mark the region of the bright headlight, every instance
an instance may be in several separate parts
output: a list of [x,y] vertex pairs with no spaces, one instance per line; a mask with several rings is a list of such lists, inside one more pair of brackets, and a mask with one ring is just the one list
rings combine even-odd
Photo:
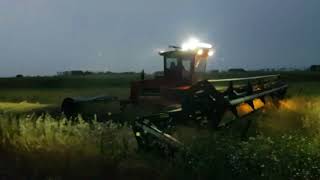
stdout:
[[200,42],[199,40],[195,38],[191,38],[190,40],[185,43],[183,43],[181,47],[183,48],[181,49],[185,51],[190,50],[194,50],[198,48],[204,48],[208,49],[212,48],[212,45],[207,43]]
[[208,53],[208,56],[212,56],[216,53],[215,52],[214,50],[210,50]]
[[200,42],[198,39],[192,38],[187,42],[182,44],[182,50],[195,50]]
[[199,49],[197,52],[198,55],[202,55],[203,53],[203,49]]

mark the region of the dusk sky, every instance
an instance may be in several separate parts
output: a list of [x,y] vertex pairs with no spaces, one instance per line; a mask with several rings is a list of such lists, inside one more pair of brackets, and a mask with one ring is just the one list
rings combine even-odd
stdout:
[[196,37],[203,41],[215,44],[217,50],[216,56],[209,60],[209,69],[244,68],[249,69],[287,67],[307,67],[313,64],[320,64],[320,0],[314,0],[156,0],[15,0],[0,0],[0,76],[13,76],[17,74],[32,75],[52,75],[59,71],[72,70],[113,71],[140,71],[144,69],[148,72],[162,70],[162,61],[157,51],[164,49],[170,44],[179,45],[190,37]]

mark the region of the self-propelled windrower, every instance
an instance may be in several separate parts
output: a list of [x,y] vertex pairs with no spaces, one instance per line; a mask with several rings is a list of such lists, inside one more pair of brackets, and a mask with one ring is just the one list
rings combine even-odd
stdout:
[[172,126],[189,121],[193,121],[207,127],[214,129],[222,125],[221,120],[226,113],[231,112],[237,119],[265,106],[267,96],[272,98],[276,101],[283,98],[289,85],[280,79],[280,75],[266,75],[253,77],[220,79],[206,79],[202,76],[205,72],[207,62],[210,56],[214,55],[215,49],[212,45],[195,40],[191,40],[180,47],[176,46],[169,46],[170,50],[158,52],[163,58],[163,74],[157,76],[152,79],[143,79],[132,82],[130,92],[130,98],[122,100],[116,97],[104,96],[100,96],[88,98],[65,98],[61,108],[65,115],[70,118],[77,116],[79,114],[92,118],[95,114],[98,118],[107,120],[110,119],[130,122],[140,148],[148,149],[155,147],[155,144],[164,144],[171,148],[176,148],[182,145],[178,140],[169,135],[167,130]]

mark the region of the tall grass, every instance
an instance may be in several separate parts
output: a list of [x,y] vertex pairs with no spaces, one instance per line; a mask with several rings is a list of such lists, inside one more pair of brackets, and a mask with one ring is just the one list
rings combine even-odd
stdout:
[[132,133],[126,125],[118,125],[111,122],[103,123],[95,121],[95,120],[89,123],[84,121],[81,117],[75,122],[62,118],[58,120],[51,117],[51,116],[47,114],[37,117],[32,115],[28,115],[17,118],[13,115],[1,115],[0,118],[1,142],[8,143],[17,150],[25,152],[39,151],[54,152],[65,152],[74,150],[80,153],[95,155],[104,154],[112,156],[116,156],[118,152],[125,149],[127,153],[131,150],[128,145],[134,144],[135,142],[131,134]]
[[0,102],[0,112],[5,113],[20,113],[33,111],[38,109],[42,109],[50,107],[50,105],[46,104],[35,103],[31,103],[24,101],[22,102],[17,103],[7,102]]
[[320,108],[319,98],[313,99],[309,97],[297,97],[289,99],[280,102],[280,108],[268,107],[263,111],[252,118],[255,119],[248,139],[244,141],[229,128],[217,132],[192,128],[180,127],[175,134],[186,146],[184,153],[179,153],[173,158],[165,160],[161,157],[152,155],[148,153],[138,153],[136,143],[130,127],[126,125],[120,126],[111,122],[105,123],[93,121],[89,123],[84,121],[80,118],[76,121],[72,122],[65,119],[54,119],[50,115],[34,116],[21,116],[4,114],[0,115],[0,152],[1,163],[6,162],[7,169],[12,169],[23,177],[41,178],[48,177],[68,178],[77,176],[94,177],[99,178],[104,177],[122,179],[147,176],[149,178],[155,176],[159,179],[320,179]]
[[[62,118],[58,120],[53,118],[49,115],[44,115],[39,117],[31,116],[16,117],[15,115],[0,115],[0,158],[7,168],[14,169],[19,169],[16,174],[23,176],[39,177],[39,174],[49,176],[63,175],[82,176],[87,175],[94,176],[100,173],[112,173],[112,170],[103,171],[103,168],[115,168],[120,161],[135,153],[136,147],[136,143],[132,134],[126,125],[121,126],[111,123],[102,123],[94,121],[90,123],[85,122],[80,118],[75,123]],[[8,158],[8,162],[2,160]],[[88,168],[86,163],[91,166],[93,166]]]
[[240,138],[240,133],[229,132],[232,128],[217,132],[202,130],[193,130],[184,127],[178,131],[177,135],[181,139],[190,139],[188,148],[186,149],[190,158],[178,157],[175,168],[178,171],[177,176],[182,179],[320,179],[320,103],[319,98],[312,99],[308,97],[295,97],[280,102],[280,109],[273,106],[267,108],[262,112],[253,116],[242,120],[254,119],[254,123],[249,131],[249,138],[244,141]]

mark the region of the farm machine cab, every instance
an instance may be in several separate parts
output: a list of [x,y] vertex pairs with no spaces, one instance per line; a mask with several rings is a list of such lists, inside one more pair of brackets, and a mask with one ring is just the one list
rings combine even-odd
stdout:
[[[196,40],[191,39],[190,41],[184,44],[180,47],[176,46],[169,46],[170,50],[164,51],[160,51],[159,55],[163,56],[163,76],[159,76],[154,79],[144,80],[133,82],[131,89],[131,94],[130,99],[134,102],[142,99],[148,96],[158,96],[165,99],[174,101],[181,100],[179,92],[184,91],[190,88],[190,87],[201,79],[201,75],[205,73],[208,58],[214,55],[215,51],[212,45],[206,43],[202,43]],[[173,103],[172,101],[167,103]]]
[[173,79],[178,82],[183,80],[187,84],[192,84],[192,82],[196,82],[198,79],[197,74],[205,73],[208,57],[213,55],[214,51],[211,45],[205,44],[207,46],[198,46],[193,49],[183,49],[179,47],[174,46],[170,46],[173,50],[158,52],[164,59],[164,75],[166,79]]
[[[79,114],[84,115],[88,115],[92,119],[93,115],[104,114],[111,118],[102,118],[105,120],[109,119],[116,120],[116,118],[130,122],[132,128],[136,137],[139,147],[144,148],[154,148],[154,142],[176,149],[182,145],[178,140],[169,135],[170,131],[168,129],[182,121],[192,121],[213,129],[227,124],[221,123],[222,118],[228,111],[235,116],[234,120],[261,108],[265,105],[267,96],[277,100],[283,98],[289,85],[280,79],[280,75],[267,75],[241,78],[219,79],[208,79],[202,80],[199,75],[205,71],[207,59],[214,54],[214,49],[212,45],[193,40],[179,47],[175,46],[170,46],[171,50],[163,51],[159,53],[164,59],[164,71],[163,76],[152,79],[143,79],[132,82],[130,90],[130,97],[125,100],[120,100],[116,97],[104,96],[100,96],[88,98],[65,98],[62,104],[61,108],[67,117],[73,117]],[[135,112],[142,111],[143,113],[132,116],[128,119],[122,117],[127,113],[128,105],[133,106]],[[148,107],[156,107],[151,114],[143,114]]]

